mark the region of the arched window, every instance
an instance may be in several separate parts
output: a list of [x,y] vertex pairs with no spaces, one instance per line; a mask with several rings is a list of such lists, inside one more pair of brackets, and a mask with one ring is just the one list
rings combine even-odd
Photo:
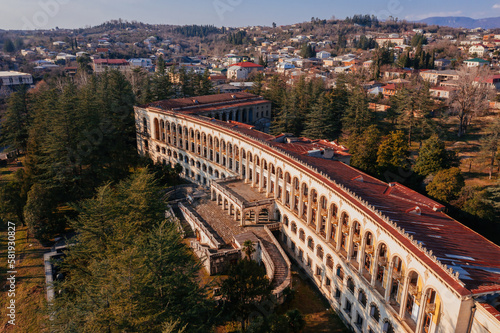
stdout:
[[359,289],[358,298],[359,303],[362,304],[363,307],[365,307],[367,303],[367,297],[365,291],[361,289]]
[[155,136],[153,137],[157,140],[159,140],[160,137],[159,132],[160,134],[159,127],[159,122],[157,118],[155,118],[154,121],[154,134]]
[[314,242],[312,238],[313,237],[308,237],[307,244],[307,245],[309,248],[309,249],[313,250],[314,248]]
[[353,277],[348,277],[347,280],[347,288],[348,288],[350,292],[354,294],[355,286],[354,282],[352,278]]
[[339,265],[338,265],[336,270],[336,274],[338,278],[342,281],[344,277],[344,272],[343,268]]
[[301,241],[305,241],[305,233],[302,228],[301,230],[300,228],[299,233],[299,238]]
[[143,131],[146,135],[148,133],[147,118],[145,117],[143,117]]
[[326,266],[331,269],[333,270],[334,262],[332,256],[328,254],[326,257]]
[[384,321],[382,327],[382,332],[387,333],[394,333],[394,329],[392,325],[388,319],[384,319]]
[[296,234],[297,232],[297,226],[295,222],[292,222],[291,227],[291,229],[292,233]]
[[317,247],[317,257],[321,259],[323,259],[324,255],[324,253],[323,249],[319,244]]
[[373,303],[371,304],[370,305],[370,316],[377,322],[379,321],[380,317],[380,313],[378,307]]
[[284,225],[288,227],[289,223],[288,217],[285,215],[283,219],[284,223]]

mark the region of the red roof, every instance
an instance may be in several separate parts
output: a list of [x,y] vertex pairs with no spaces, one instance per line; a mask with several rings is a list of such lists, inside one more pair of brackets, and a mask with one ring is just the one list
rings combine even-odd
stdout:
[[241,62],[237,63],[230,66],[239,66],[247,68],[263,68],[263,66],[250,62]]
[[[443,206],[433,200],[398,183],[386,183],[341,162],[310,156],[305,151],[319,148],[326,143],[316,140],[300,138],[290,143],[276,141],[276,137],[233,122],[226,122],[199,116],[194,113],[190,114],[180,111],[175,116],[209,127],[214,127],[235,137],[248,141],[264,150],[270,151],[298,169],[303,173],[312,175],[334,190],[374,221],[421,262],[461,295],[479,294],[489,292],[500,291],[500,247],[447,215],[442,210]],[[229,93],[220,95],[202,96],[189,99],[192,105],[194,99],[201,102],[207,99],[211,101],[227,101],[235,99]],[[239,93],[237,97],[244,99],[235,103],[252,103],[246,99],[252,95]],[[448,268],[459,275],[452,275]],[[168,110],[154,110],[159,113]]]
[[97,48],[96,51],[98,53],[104,53],[108,52],[108,48]]

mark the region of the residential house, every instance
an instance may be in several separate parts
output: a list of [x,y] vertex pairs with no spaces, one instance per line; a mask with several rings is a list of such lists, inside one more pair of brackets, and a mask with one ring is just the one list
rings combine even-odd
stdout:
[[127,60],[123,59],[94,59],[92,64],[94,73],[99,74],[99,73],[103,73],[107,69],[116,69],[122,72],[126,72],[130,70],[130,64]]
[[474,54],[479,57],[483,57],[488,51],[489,50],[488,47],[483,44],[474,44],[476,45],[472,45],[469,49],[469,54],[474,55]]
[[127,61],[129,62],[131,67],[134,68],[140,67],[149,70],[151,70],[153,66],[152,61],[151,59],[147,58],[132,58]]
[[255,72],[257,71],[261,71],[263,70],[263,66],[250,62],[241,62],[233,65],[229,67],[227,75],[229,79],[236,80],[244,80],[248,78],[250,74]]
[[383,46],[385,45],[392,44],[400,46],[405,44],[405,39],[403,38],[376,38],[376,41],[379,46]]
[[474,58],[472,59],[464,60],[464,64],[468,67],[476,67],[487,66],[491,63],[488,63],[490,62],[480,58]]
[[452,94],[456,89],[455,87],[447,86],[439,86],[431,88],[429,90],[431,97],[441,100],[446,100],[450,98]]
[[458,75],[456,70],[421,70],[419,74],[422,78],[423,79],[435,85],[436,85],[443,81],[454,80],[458,79]]
[[29,85],[33,84],[33,78],[31,74],[24,73],[15,71],[0,71],[0,86],[7,86],[11,87],[28,84]]
[[434,63],[435,68],[440,69],[448,68],[451,64],[451,60],[445,59],[446,58],[442,58],[435,60]]
[[326,59],[331,57],[331,53],[326,51],[321,51],[316,53],[316,57],[320,59]]

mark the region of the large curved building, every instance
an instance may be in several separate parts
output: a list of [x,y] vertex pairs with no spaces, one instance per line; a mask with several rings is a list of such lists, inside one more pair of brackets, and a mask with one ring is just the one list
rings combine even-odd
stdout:
[[[284,134],[276,137],[258,131],[254,128],[270,120],[271,103],[258,96],[245,93],[234,93],[162,101],[135,107],[138,153],[161,163],[181,164],[183,177],[210,189],[212,200],[241,226],[269,221],[279,221],[281,242],[288,255],[302,267],[344,320],[357,332],[500,332],[500,248],[486,239],[445,214],[442,205],[395,182],[385,183],[349,166],[349,156],[343,147],[326,141],[297,138]],[[241,198],[245,189],[252,193],[260,193],[266,200],[252,202]],[[224,180],[239,183],[232,193],[223,186]]]

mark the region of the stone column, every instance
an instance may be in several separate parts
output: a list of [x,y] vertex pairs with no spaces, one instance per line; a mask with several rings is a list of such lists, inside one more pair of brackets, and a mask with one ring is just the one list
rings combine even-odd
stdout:
[[308,224],[308,226],[311,222],[312,210],[312,203],[313,205],[312,198],[312,189],[309,189],[308,198],[308,202],[306,216],[306,224]]
[[378,258],[379,254],[378,252],[378,248],[374,249],[373,267],[373,272],[371,282],[371,286],[374,287],[375,285],[376,278],[378,271]]
[[425,313],[425,309],[428,297],[428,293],[426,292],[422,294],[420,301],[420,305],[419,312],[417,318],[417,323],[415,333],[420,332],[422,331]]
[[245,162],[246,166],[245,169],[245,183],[248,183],[249,181],[250,173],[250,169],[249,167],[250,165],[248,157],[248,152],[246,152],[245,158]]
[[[278,199],[279,182],[280,180],[278,172],[278,168],[275,168],[275,174],[274,191],[274,198]],[[283,199],[285,191],[284,187],[282,186],[281,200],[280,198],[279,201],[283,203]]]
[[339,219],[337,224],[336,245],[336,251],[339,252],[341,247],[342,232],[342,225],[340,220]]
[[263,188],[264,178],[264,172],[262,160],[260,161],[259,172],[259,181],[258,188],[259,192],[262,192]]
[[253,160],[252,175],[252,186],[253,188],[256,184],[257,186],[256,179],[256,170],[255,155]]
[[410,276],[409,275],[405,277],[403,277],[404,281],[403,288],[401,295],[400,308],[399,315],[400,319],[404,319],[405,308],[406,306],[407,301],[409,284],[410,280]]
[[266,195],[268,198],[271,192],[271,170],[270,165],[268,162],[267,179],[267,184]]
[[349,234],[347,238],[347,244],[346,253],[346,257],[347,261],[349,261],[352,255],[353,250],[354,246],[353,238],[354,232],[354,228],[352,225],[349,229]]
[[362,275],[362,274],[364,270],[364,259],[365,253],[366,239],[367,238],[363,236],[361,239],[361,233],[360,236],[360,243],[358,257],[359,274]]
[[299,197],[298,208],[298,212],[299,218],[302,218],[303,212],[303,190],[301,185],[299,182]]
[[393,267],[393,263],[391,262],[388,266],[388,270],[387,283],[384,297],[386,302],[389,302],[390,294],[390,292],[392,288],[392,279]]
[[332,222],[332,217],[331,210],[330,208],[326,208],[328,209],[326,227],[326,231],[325,229],[326,235],[326,241],[329,242],[331,238]]

